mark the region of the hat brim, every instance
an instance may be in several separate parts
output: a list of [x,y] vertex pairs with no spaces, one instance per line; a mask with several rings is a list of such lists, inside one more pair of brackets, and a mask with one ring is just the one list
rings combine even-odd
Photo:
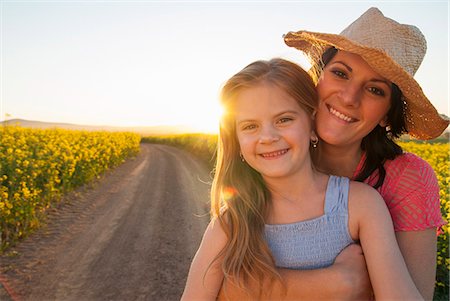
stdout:
[[393,60],[382,50],[364,46],[350,40],[340,35],[303,31],[297,32],[290,32],[283,37],[285,42],[289,47],[294,47],[303,52],[311,59],[314,64],[320,62],[322,54],[326,48],[333,46],[339,50],[346,51],[360,55],[375,71],[399,87],[404,97],[406,104],[406,127],[409,134],[419,139],[432,139],[437,137],[449,126],[449,120],[447,116],[440,115],[423,92],[420,86],[412,76]]

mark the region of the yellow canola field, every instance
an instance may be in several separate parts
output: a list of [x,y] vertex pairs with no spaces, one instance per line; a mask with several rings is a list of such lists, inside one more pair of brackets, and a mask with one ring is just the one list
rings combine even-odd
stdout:
[[39,221],[42,214],[48,208],[64,193],[99,176],[102,172],[123,162],[127,157],[135,155],[139,152],[140,136],[132,133],[123,133],[76,131],[57,129],[44,130],[5,126],[0,128],[0,250],[5,248],[16,240],[24,236],[39,225]]

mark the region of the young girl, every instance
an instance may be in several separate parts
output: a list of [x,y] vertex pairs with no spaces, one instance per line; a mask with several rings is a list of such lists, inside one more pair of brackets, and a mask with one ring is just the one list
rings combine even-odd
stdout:
[[228,80],[222,91],[221,99],[225,112],[221,119],[216,170],[211,195],[211,208],[212,218],[191,266],[182,300],[216,300],[223,282],[233,281],[243,288],[250,282],[258,284],[248,288],[248,298],[257,299],[264,295],[271,284],[282,280],[275,267],[298,269],[313,269],[331,265],[339,253],[348,245],[360,241],[376,299],[422,300],[410,277],[395,239],[392,222],[385,204],[377,192],[365,184],[350,181],[346,178],[326,175],[317,171],[312,164],[310,153],[317,146],[318,138],[313,129],[313,118],[317,105],[317,96],[313,82],[302,68],[290,62],[280,59],[260,61],[251,64]]

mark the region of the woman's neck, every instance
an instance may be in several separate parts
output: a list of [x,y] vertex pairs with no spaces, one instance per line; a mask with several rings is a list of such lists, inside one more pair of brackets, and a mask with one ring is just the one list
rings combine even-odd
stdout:
[[359,145],[351,146],[353,147],[338,147],[322,143],[318,149],[313,152],[313,160],[316,167],[321,171],[325,173],[330,174],[352,178],[357,168],[362,156],[362,151]]

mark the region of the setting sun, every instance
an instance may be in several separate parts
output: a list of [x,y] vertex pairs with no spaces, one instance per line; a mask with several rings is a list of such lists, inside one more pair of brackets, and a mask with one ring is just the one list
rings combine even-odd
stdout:
[[[218,133],[219,127],[219,120],[222,113],[222,108],[217,102],[216,104],[204,109],[204,110],[200,111],[195,114],[195,120],[192,124],[193,129],[200,132],[207,133]],[[195,112],[190,112],[191,114]]]

